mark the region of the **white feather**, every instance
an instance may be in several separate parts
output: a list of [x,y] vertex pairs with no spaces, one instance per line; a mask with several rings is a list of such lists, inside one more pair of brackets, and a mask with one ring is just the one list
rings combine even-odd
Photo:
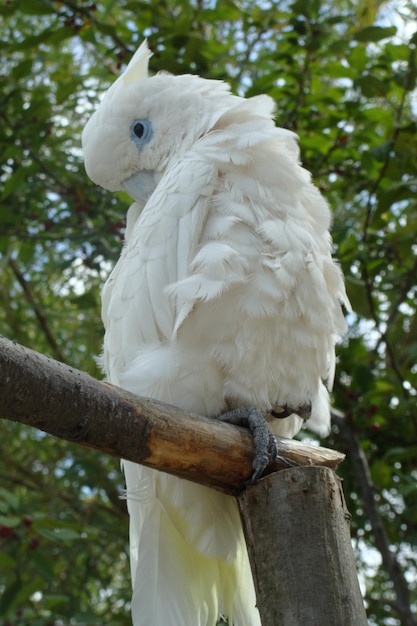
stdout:
[[[135,393],[163,400],[190,412],[213,417],[234,406],[257,406],[267,413],[273,406],[313,403],[309,426],[323,436],[329,429],[329,397],[323,381],[333,382],[335,337],[346,328],[339,301],[347,303],[341,272],[331,258],[330,211],[308,174],[299,164],[299,150],[295,134],[273,126],[273,101],[265,96],[244,100],[231,95],[226,85],[192,76],[173,77],[164,73],[148,79],[143,71],[149,55],[146,45],[128,67],[128,76],[113,85],[82,133],[87,171],[96,182],[109,189],[128,188],[137,200],[128,213],[126,245],[103,291],[103,318],[106,329],[103,360],[108,379]],[[219,615],[226,615],[234,626],[260,626],[260,622],[241,525],[234,499],[200,486],[124,461],[130,525],[133,594],[132,611],[134,626],[215,626]],[[129,131],[135,119],[149,119],[153,129],[152,141],[138,148]],[[285,420],[270,420],[271,428],[280,435],[294,436],[303,421],[294,414]]]

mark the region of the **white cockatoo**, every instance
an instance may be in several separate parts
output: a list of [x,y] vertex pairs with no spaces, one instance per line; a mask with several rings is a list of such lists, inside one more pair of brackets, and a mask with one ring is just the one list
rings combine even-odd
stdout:
[[[276,407],[298,407],[312,406],[308,427],[323,436],[329,432],[329,402],[327,388],[334,376],[334,341],[346,328],[340,302],[347,302],[341,271],[331,258],[330,209],[300,163],[297,137],[290,131],[274,126],[274,103],[267,95],[245,99],[232,95],[227,84],[190,75],[174,76],[164,72],[148,78],[149,48],[144,41],[119,79],[111,86],[84,129],[82,138],[86,170],[92,181],[110,191],[125,189],[134,200],[127,214],[126,240],[119,260],[104,287],[102,301],[105,332],[103,363],[108,381],[134,393],[162,400],[190,412],[214,418],[239,407],[256,407],[266,415],[272,432],[292,438],[303,422],[294,412],[284,419],[275,419],[270,412]],[[234,498],[188,481],[129,462],[124,462],[130,523],[131,574],[133,587],[132,608],[133,626],[214,626],[221,615],[235,626],[259,626],[260,620],[240,519]]]

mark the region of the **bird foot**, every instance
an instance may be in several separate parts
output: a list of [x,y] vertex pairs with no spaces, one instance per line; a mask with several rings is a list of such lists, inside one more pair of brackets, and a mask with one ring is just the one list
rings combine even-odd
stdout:
[[281,407],[275,408],[270,412],[272,417],[280,419],[286,418],[293,414],[295,414],[305,421],[307,421],[311,416],[311,402],[306,403],[295,407],[291,407],[285,404]]
[[227,423],[245,427],[249,429],[253,437],[255,451],[255,455],[252,463],[253,471],[252,475],[246,484],[254,484],[261,476],[266,467],[276,459],[278,454],[277,440],[270,430],[265,418],[259,409],[251,407],[242,407],[222,414],[218,418],[219,420]]

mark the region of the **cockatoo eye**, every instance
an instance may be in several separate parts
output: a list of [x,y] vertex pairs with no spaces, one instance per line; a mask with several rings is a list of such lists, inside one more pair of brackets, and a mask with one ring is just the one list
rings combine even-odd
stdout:
[[142,138],[145,133],[145,128],[143,123],[139,122],[137,122],[134,127],[133,130],[134,134],[140,139],[142,139]]
[[152,138],[153,133],[152,129],[152,125],[150,121],[145,119],[140,119],[134,121],[131,126],[131,136],[135,143],[140,147],[148,143]]

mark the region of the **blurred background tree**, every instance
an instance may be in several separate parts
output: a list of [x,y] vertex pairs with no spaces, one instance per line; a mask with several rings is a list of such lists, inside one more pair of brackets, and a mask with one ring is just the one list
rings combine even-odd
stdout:
[[[333,402],[342,413],[335,416],[332,434],[323,444],[347,452],[348,458],[340,469],[352,517],[353,543],[371,626],[415,626],[417,562],[417,454],[416,367],[417,193],[416,4],[412,2],[369,2],[365,0],[262,0],[152,0],[116,2],[112,0],[1,0],[0,43],[3,61],[0,71],[0,153],[0,330],[5,336],[100,377],[94,358],[101,351],[100,289],[120,251],[128,199],[124,193],[110,194],[93,186],[85,175],[80,147],[80,132],[102,93],[115,78],[145,36],[153,52],[151,70],[191,73],[228,81],[236,93],[247,96],[268,92],[277,102],[277,124],[299,133],[303,161],[328,199],[334,213],[333,237],[355,313],[349,317],[349,340],[341,344]],[[130,581],[127,552],[127,517],[122,499],[123,478],[115,461],[19,425],[3,422],[0,452],[0,625],[129,625]]]

